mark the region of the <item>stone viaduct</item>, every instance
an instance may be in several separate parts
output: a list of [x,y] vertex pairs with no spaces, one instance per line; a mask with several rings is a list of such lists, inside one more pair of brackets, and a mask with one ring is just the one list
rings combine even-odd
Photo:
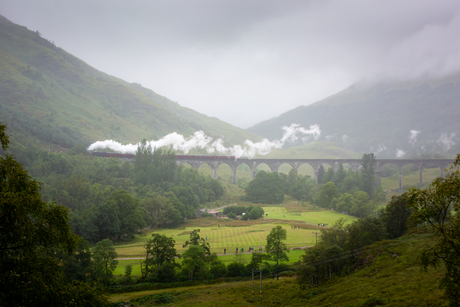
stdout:
[[[315,175],[315,180],[318,181],[318,173],[319,167],[323,164],[330,165],[336,172],[340,164],[347,164],[351,166],[353,171],[357,171],[361,165],[361,159],[249,159],[245,158],[235,159],[228,159],[228,156],[223,159],[217,159],[213,156],[205,157],[207,156],[182,156],[176,158],[178,165],[186,163],[190,164],[193,168],[197,169],[203,164],[208,164],[212,170],[213,178],[217,180],[217,169],[222,164],[227,164],[232,169],[233,175],[233,183],[236,183],[236,171],[238,166],[242,164],[249,166],[252,171],[252,179],[255,178],[257,167],[262,164],[266,164],[272,172],[278,172],[279,167],[283,164],[291,165],[297,171],[301,165],[306,164],[310,165],[314,169]],[[377,186],[381,186],[381,167],[387,164],[393,164],[397,166],[399,170],[399,191],[402,192],[402,169],[404,165],[411,164],[415,164],[418,166],[420,175],[420,183],[423,183],[423,168],[428,165],[433,166],[440,167],[440,176],[444,178],[444,169],[455,161],[452,159],[428,159],[424,160],[418,159],[377,159],[374,166]]]

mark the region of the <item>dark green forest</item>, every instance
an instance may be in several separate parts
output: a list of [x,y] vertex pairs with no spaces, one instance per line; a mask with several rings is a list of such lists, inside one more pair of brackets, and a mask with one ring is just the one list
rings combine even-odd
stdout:
[[27,145],[23,146],[11,137],[11,145],[7,152],[13,153],[17,161],[23,164],[33,177],[41,182],[41,192],[44,202],[55,201],[70,210],[71,222],[73,232],[91,242],[97,242],[105,238],[120,239],[126,235],[130,237],[140,229],[151,226],[164,227],[175,227],[185,219],[196,217],[195,210],[205,203],[214,201],[223,195],[224,190],[220,182],[208,176],[201,175],[195,170],[177,166],[174,152],[160,149],[153,149],[143,144],[138,151],[134,163],[114,158],[93,157],[83,145],[76,145],[65,152],[52,152],[24,140]]

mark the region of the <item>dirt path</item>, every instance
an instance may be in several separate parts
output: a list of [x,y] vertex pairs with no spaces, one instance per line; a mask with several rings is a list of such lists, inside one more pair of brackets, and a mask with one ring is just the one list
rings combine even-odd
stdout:
[[218,210],[222,209],[226,207],[238,205],[237,203],[235,203],[227,205],[212,209],[213,210]]

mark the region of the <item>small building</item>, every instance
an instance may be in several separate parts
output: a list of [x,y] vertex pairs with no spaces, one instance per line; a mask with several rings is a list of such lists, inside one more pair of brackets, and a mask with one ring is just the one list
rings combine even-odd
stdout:
[[195,211],[197,218],[200,218],[203,213],[207,213],[213,215],[213,217],[219,217],[221,213],[221,212],[205,208],[203,209],[198,209]]
[[216,218],[219,217],[219,216],[221,212],[212,210],[206,212],[209,214],[212,214],[214,218],[215,216]]
[[200,218],[202,214],[202,213],[207,212],[208,209],[204,208],[205,209],[196,209],[195,211],[197,219],[198,218]]

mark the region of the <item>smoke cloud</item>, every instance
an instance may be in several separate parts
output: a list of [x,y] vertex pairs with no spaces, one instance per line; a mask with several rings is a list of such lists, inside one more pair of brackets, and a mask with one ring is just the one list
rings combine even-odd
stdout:
[[[235,156],[236,158],[243,157],[252,158],[257,155],[266,155],[274,149],[281,149],[286,142],[295,142],[300,139],[304,143],[312,139],[317,141],[321,134],[320,125],[311,125],[309,129],[305,129],[298,124],[293,123],[289,126],[283,126],[284,134],[280,140],[270,141],[267,138],[255,143],[249,140],[245,140],[244,145],[237,145],[230,147],[226,147],[223,143],[223,139],[220,138],[216,140],[208,136],[202,131],[198,131],[188,138],[185,137],[175,132],[171,133],[156,141],[153,140],[147,143],[153,148],[170,147],[176,151],[180,150],[186,154],[193,149],[206,149],[207,153],[212,154],[221,154]],[[126,153],[136,153],[139,144],[133,144],[123,145],[118,142],[111,140],[97,141],[89,146],[87,150],[93,150],[99,148],[109,148],[117,152]]]
[[417,141],[417,137],[419,133],[420,134],[421,131],[414,130],[410,130],[409,139],[409,144],[413,146]]
[[396,149],[396,158],[402,158],[406,153],[407,152],[401,149]]
[[437,141],[437,142],[441,144],[444,150],[444,151],[448,151],[451,147],[455,145],[455,143],[453,140],[454,136],[455,138],[455,133],[451,133],[449,136],[447,133],[443,133]]
[[[388,150],[388,148],[382,143],[381,143],[377,146],[377,150],[373,152],[376,154],[376,155],[384,151]],[[371,148],[371,151],[373,151],[373,148]]]

